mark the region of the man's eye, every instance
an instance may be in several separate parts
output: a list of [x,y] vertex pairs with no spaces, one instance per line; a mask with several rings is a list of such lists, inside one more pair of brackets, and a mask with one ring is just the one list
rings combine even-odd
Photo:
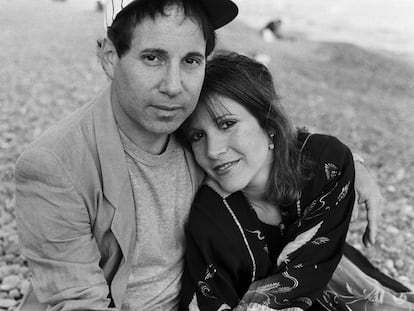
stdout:
[[145,63],[152,65],[157,64],[162,61],[161,60],[158,56],[154,55],[144,55],[143,58],[144,62],[147,62]]
[[196,58],[186,58],[185,61],[186,64],[192,66],[196,66],[201,64],[201,60]]

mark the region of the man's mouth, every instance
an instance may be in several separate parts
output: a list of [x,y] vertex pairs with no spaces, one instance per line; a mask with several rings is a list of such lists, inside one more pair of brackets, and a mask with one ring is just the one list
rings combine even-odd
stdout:
[[153,107],[159,110],[166,111],[175,111],[181,109],[181,106],[177,106],[161,105],[157,105],[153,106]]

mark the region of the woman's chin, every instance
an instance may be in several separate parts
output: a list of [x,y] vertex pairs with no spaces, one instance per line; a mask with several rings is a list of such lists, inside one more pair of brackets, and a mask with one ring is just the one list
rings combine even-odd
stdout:
[[231,193],[233,193],[244,189],[245,187],[245,185],[240,184],[242,183],[230,182],[219,182],[220,187],[226,192]]

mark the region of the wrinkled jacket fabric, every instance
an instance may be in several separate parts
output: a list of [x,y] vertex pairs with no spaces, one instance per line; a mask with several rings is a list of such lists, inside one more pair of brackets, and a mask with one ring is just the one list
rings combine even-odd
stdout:
[[[111,106],[111,86],[90,103],[84,106],[50,129],[27,148],[17,161],[15,173],[16,183],[16,217],[22,253],[27,259],[33,274],[31,285],[24,298],[19,310],[120,310],[125,294],[136,235],[135,211],[133,197],[124,152]],[[190,154],[186,152],[186,156],[192,176],[200,176]]]

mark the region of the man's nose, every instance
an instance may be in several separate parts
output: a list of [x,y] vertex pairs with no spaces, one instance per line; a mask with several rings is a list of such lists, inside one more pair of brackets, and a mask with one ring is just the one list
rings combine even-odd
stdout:
[[180,66],[176,64],[170,64],[167,68],[165,74],[165,75],[160,87],[160,91],[165,94],[171,97],[176,96],[182,91],[183,87],[181,71]]

